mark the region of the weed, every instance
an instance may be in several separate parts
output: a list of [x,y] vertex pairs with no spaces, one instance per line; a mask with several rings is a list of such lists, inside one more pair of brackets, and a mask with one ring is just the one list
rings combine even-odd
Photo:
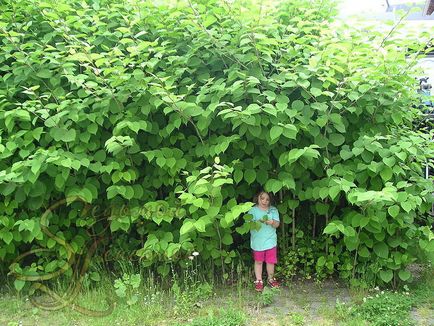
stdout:
[[303,325],[305,324],[305,320],[304,315],[300,314],[302,313],[297,313],[295,312],[290,314],[290,317],[292,324],[299,326],[299,325]]
[[137,289],[139,288],[141,282],[141,278],[140,274],[134,274],[130,275],[125,273],[122,278],[116,279],[114,283],[115,292],[118,297],[126,300],[126,302],[129,306],[133,305],[137,302],[139,298],[139,294]]
[[273,288],[265,287],[263,291],[258,297],[258,306],[260,306],[264,307],[269,305],[273,303],[276,296],[277,295],[280,293],[280,289],[276,288]]

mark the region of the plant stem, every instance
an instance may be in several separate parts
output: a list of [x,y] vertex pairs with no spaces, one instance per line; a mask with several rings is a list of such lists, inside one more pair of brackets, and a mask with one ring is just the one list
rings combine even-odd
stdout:
[[312,234],[312,238],[315,238],[316,222],[316,217],[317,219],[316,213],[314,213],[313,218],[313,225]]
[[[328,224],[329,218],[329,214],[327,210],[325,219],[326,227]],[[328,242],[326,242],[325,246],[325,250],[328,255]]]
[[219,239],[219,244],[220,254],[221,264],[223,276],[224,278],[225,273],[225,269],[223,257],[221,254],[222,252],[222,237],[221,239],[220,229],[218,223],[216,228]]
[[[358,244],[356,250],[353,263],[352,277],[354,280],[355,274],[355,269],[357,261],[358,251],[359,246]],[[357,234],[357,238],[359,238],[360,230],[361,232],[361,228],[360,226]]]
[[292,249],[295,250],[295,227],[296,221],[295,210],[297,209],[293,208],[292,211],[292,215],[293,219],[292,224]]

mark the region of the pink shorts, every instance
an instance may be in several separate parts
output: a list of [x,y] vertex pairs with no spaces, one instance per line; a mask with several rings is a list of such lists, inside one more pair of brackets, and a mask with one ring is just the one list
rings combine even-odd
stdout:
[[267,250],[261,251],[257,251],[253,250],[253,257],[255,261],[264,262],[271,264],[276,264],[277,262],[277,247],[273,247],[273,248]]

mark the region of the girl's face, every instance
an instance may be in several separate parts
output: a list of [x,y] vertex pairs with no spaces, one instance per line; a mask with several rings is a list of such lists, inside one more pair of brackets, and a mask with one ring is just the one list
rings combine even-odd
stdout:
[[268,194],[264,192],[260,194],[258,198],[258,203],[261,208],[268,208],[270,204],[270,198]]

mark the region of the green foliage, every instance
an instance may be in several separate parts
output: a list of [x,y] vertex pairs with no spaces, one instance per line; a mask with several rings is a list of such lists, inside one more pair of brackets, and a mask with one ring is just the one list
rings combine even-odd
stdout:
[[356,307],[352,313],[356,317],[362,318],[367,321],[376,326],[411,325],[413,324],[410,319],[409,313],[413,304],[413,298],[402,293],[382,292],[372,297],[368,297],[364,303]]
[[342,253],[342,247],[338,245],[334,246],[330,245],[328,248],[328,254],[325,254],[325,249],[328,239],[323,236],[315,239],[305,235],[302,231],[298,230],[297,248],[294,250],[290,248],[279,258],[279,263],[276,267],[276,276],[289,282],[293,280],[294,276],[310,279],[314,277],[316,280],[321,281],[339,271],[342,278],[348,278],[349,274],[344,270],[348,268],[348,263],[350,271],[352,266],[349,262],[349,256],[346,252]]
[[305,319],[302,313],[293,312],[289,314],[290,316],[291,323],[294,325],[305,325]]
[[124,274],[122,278],[116,279],[114,282],[114,286],[116,295],[120,298],[126,300],[126,303],[130,306],[136,304],[139,298],[138,291],[141,282],[141,278],[140,274],[131,274],[133,275]]
[[258,304],[260,307],[264,307],[270,305],[274,302],[276,296],[280,293],[280,289],[278,288],[271,288],[267,286],[266,286],[262,292],[258,294],[257,301],[258,299]]
[[432,304],[434,299],[432,295],[434,289],[434,285],[432,276],[433,272],[431,267],[427,266],[424,274],[417,282],[410,285],[411,286],[404,285],[400,291],[382,291],[377,287],[369,291],[365,291],[365,296],[357,302],[346,304],[337,300],[335,312],[336,314],[336,321],[344,321],[349,323],[357,321],[357,324],[382,325],[410,325],[428,322],[428,320],[419,319],[414,320],[411,315],[412,309],[428,309],[428,319],[431,317]]
[[[241,218],[252,205],[249,201],[259,185],[281,197],[278,207],[283,219],[283,238],[288,236],[288,226],[303,217],[300,229],[315,215],[318,230],[324,230],[324,258],[315,260],[315,272],[326,274],[336,270],[346,279],[362,277],[373,283],[396,283],[412,280],[405,267],[422,251],[428,255],[434,251],[434,238],[428,213],[431,208],[433,185],[421,175],[422,166],[433,153],[431,136],[412,131],[417,112],[411,108],[417,100],[411,62],[425,47],[420,40],[407,40],[329,26],[335,11],[332,2],[287,1],[265,11],[252,3],[200,0],[193,3],[177,2],[176,6],[154,5],[150,2],[32,1],[6,1],[0,4],[0,190],[2,194],[0,225],[0,260],[8,263],[31,246],[54,249],[38,252],[34,270],[52,269],[53,254],[60,260],[67,257],[64,247],[41,231],[40,217],[47,207],[66,197],[68,203],[52,212],[47,228],[78,252],[83,251],[96,233],[103,237],[110,254],[119,253],[129,257],[134,251],[144,267],[152,267],[165,277],[174,261],[181,268],[183,256],[196,249],[203,260],[215,263],[227,277],[225,266],[239,257],[236,241],[246,243],[249,230],[254,227],[248,216]],[[347,258],[340,266],[332,257],[342,255]],[[77,195],[82,202],[71,201]]]

